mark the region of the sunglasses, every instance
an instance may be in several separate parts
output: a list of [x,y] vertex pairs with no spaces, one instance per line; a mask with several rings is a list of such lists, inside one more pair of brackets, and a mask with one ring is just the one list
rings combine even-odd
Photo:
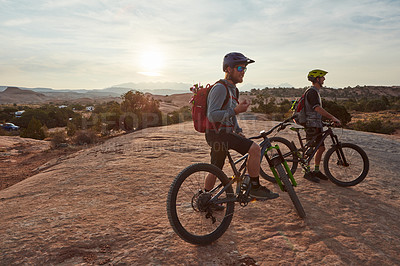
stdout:
[[247,68],[248,67],[238,66],[236,68],[238,72],[242,72],[242,71],[246,72]]

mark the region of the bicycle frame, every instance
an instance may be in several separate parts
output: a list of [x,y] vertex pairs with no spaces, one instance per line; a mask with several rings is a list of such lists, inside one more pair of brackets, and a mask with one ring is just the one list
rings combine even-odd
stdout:
[[[328,127],[328,129],[327,129],[315,136],[305,144],[303,144],[303,139],[300,134],[299,130],[295,130],[292,128],[290,129],[294,130],[297,134],[298,138],[301,148],[296,150],[294,155],[299,158],[301,163],[307,165],[309,165],[312,159],[327,137],[330,136],[332,140],[332,146],[336,146],[341,144],[337,136],[333,131],[332,128]],[[337,153],[338,157],[344,161],[345,165],[347,165],[347,163],[344,155],[342,150],[338,149]],[[311,144],[312,143],[321,135],[322,135],[322,137],[315,147],[312,147]],[[301,151],[303,153],[301,157],[300,158],[297,153]],[[308,149],[313,149],[311,153],[307,154]]]
[[[297,184],[290,169],[281,152],[278,145],[272,146],[270,141],[268,137],[264,136],[264,140],[258,145],[261,147],[261,156],[260,163],[263,157],[266,158],[271,170],[273,173],[276,181],[282,191],[285,191],[284,185],[283,185],[275,168],[278,165],[282,163],[294,187],[298,185]],[[238,159],[239,160],[234,161],[231,155],[228,150],[227,155],[229,162],[234,174],[229,183],[210,199],[210,202],[214,202],[216,204],[239,201],[238,197],[241,190],[240,185],[237,186],[235,196],[234,198],[221,200],[217,200],[219,196],[225,192],[226,188],[232,185],[236,182],[240,184],[245,174],[247,169],[246,165],[249,155],[247,154]],[[279,153],[276,157],[276,155],[269,159],[267,152],[274,149]],[[213,192],[221,188],[223,184],[220,184],[210,191]],[[235,167],[238,164],[243,161],[239,169]],[[248,196],[249,190],[247,190],[246,196]]]

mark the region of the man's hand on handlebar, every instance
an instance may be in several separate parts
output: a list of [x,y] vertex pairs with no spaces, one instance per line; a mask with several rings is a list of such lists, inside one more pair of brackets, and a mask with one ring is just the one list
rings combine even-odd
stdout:
[[331,119],[333,123],[333,125],[338,127],[341,126],[341,121],[335,117],[334,117]]
[[332,127],[340,127],[341,125],[340,119],[338,124],[336,121],[330,120],[326,120],[328,121],[324,121],[322,122],[323,126]]

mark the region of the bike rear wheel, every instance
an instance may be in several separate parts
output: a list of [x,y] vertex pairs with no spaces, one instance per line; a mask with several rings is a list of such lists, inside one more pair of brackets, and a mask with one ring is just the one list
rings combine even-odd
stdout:
[[[179,173],[171,185],[168,195],[167,202],[167,211],[169,222],[176,233],[184,240],[190,243],[200,245],[207,245],[220,238],[230,225],[234,210],[234,202],[232,201],[223,203],[219,205],[211,204],[208,201],[225,186],[229,183],[229,179],[222,170],[211,164],[200,163],[189,166]],[[221,188],[211,192],[204,192],[205,177],[211,173],[217,177],[216,186],[222,184]],[[234,198],[232,186],[229,186],[224,193],[219,196],[218,200]]]
[[364,180],[369,170],[369,160],[367,155],[364,150],[360,147],[354,144],[350,143],[342,143],[334,146],[328,150],[324,158],[324,167],[325,173],[330,180],[337,185],[345,187],[357,185],[359,183]]
[[291,200],[295,207],[298,214],[301,218],[305,218],[306,214],[302,205],[294,189],[293,185],[290,180],[282,164],[276,165],[276,169],[280,178],[284,185],[285,189],[288,193],[291,199]]
[[[293,175],[297,169],[298,164],[298,160],[296,156],[294,156],[294,152],[296,149],[290,141],[284,138],[280,137],[271,137],[270,140],[272,146],[278,145],[281,151],[283,156],[287,162],[289,167],[291,171]],[[275,177],[270,169],[269,165],[266,159],[261,161],[260,170],[260,175],[266,180],[273,183],[276,183]],[[277,153],[276,149],[271,149],[266,156],[269,156],[269,158],[273,158]]]

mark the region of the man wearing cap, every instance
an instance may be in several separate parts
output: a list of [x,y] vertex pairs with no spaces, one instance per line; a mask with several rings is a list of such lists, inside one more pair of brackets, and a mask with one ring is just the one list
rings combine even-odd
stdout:
[[[248,172],[251,184],[250,196],[257,199],[264,200],[277,198],[279,195],[260,185],[259,179],[261,152],[259,145],[248,139],[244,136],[238,123],[236,115],[247,111],[250,103],[245,100],[238,102],[239,94],[235,84],[243,82],[244,75],[247,69],[247,65],[256,61],[248,58],[242,54],[237,52],[233,52],[225,55],[223,62],[223,70],[225,73],[225,78],[216,83],[210,91],[207,100],[207,116],[210,122],[214,123],[218,123],[219,127],[213,129],[207,130],[205,135],[207,143],[211,148],[211,163],[222,169],[224,165],[228,149],[232,149],[243,155],[249,153],[248,164]],[[214,186],[216,179],[214,175],[210,174],[206,177],[205,184],[205,190],[210,191]],[[227,97],[227,92],[230,94],[228,102],[224,105],[224,102]]]
[[[312,82],[312,86],[308,89],[305,96],[306,98],[305,104],[306,118],[306,123],[305,128],[307,141],[310,141],[314,136],[318,136],[313,144],[314,145],[320,141],[322,137],[321,133],[323,129],[322,121],[322,117],[325,117],[331,120],[337,125],[341,124],[340,120],[335,117],[328,112],[322,107],[322,103],[319,91],[323,86],[325,80],[325,76],[328,72],[318,69],[314,69],[316,70],[311,70],[308,74],[308,80]],[[307,170],[304,175],[304,178],[317,183],[322,179],[327,180],[328,178],[320,171],[319,167],[323,153],[324,153],[325,149],[324,143],[322,143],[317,152],[314,159],[315,165],[315,170],[313,171],[310,170],[310,166],[308,164]]]

